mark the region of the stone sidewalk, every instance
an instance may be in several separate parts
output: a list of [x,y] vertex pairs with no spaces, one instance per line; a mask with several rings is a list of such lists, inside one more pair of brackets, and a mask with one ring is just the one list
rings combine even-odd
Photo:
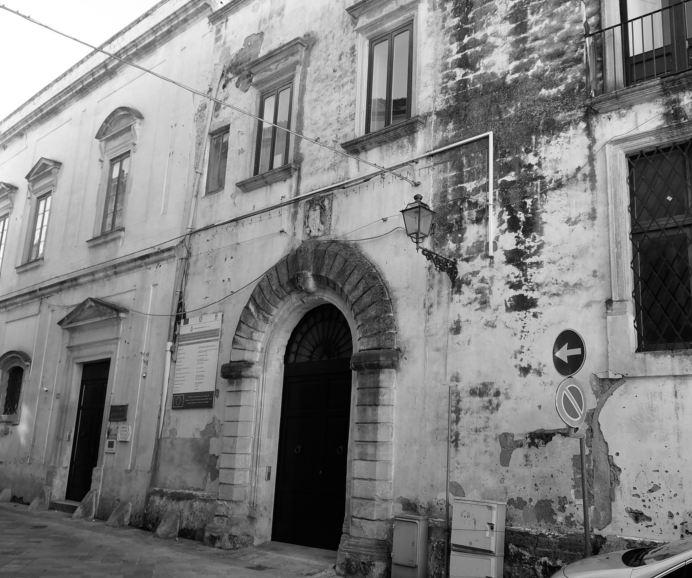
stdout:
[[161,540],[149,532],[130,527],[113,528],[100,521],[74,520],[68,514],[54,511],[31,512],[27,506],[14,503],[0,503],[0,577],[66,576],[75,577],[215,577],[260,578],[268,576],[287,577],[309,576],[323,578],[335,576],[333,569],[336,552],[275,543],[233,551],[227,551],[210,548],[191,540]]

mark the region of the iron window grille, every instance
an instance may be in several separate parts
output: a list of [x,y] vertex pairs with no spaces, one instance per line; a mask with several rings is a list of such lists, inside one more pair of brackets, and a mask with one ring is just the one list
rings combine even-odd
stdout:
[[32,241],[30,247],[28,261],[36,260],[42,257],[44,253],[48,222],[50,214],[51,202],[52,194],[49,192],[37,198],[32,231]]
[[692,348],[692,140],[682,143],[638,152],[627,157],[629,178],[633,282],[633,294],[635,311],[634,320],[638,341],[638,351]]
[[110,162],[109,173],[101,232],[105,234],[114,230],[122,226],[123,214],[123,208],[130,162],[130,155],[129,151],[114,158]]
[[388,33],[373,38],[370,42],[368,60],[366,123],[365,132],[370,133],[409,119],[411,115],[412,84],[413,32],[413,22],[409,23]]
[[289,157],[290,133],[277,127],[281,127],[285,129],[291,129],[290,122],[292,111],[292,95],[293,87],[291,82],[274,90],[263,93],[261,97],[260,116],[263,120],[258,122],[258,130],[256,148],[254,175],[257,175],[287,165]]
[[210,138],[210,148],[207,175],[206,193],[211,193],[219,191],[223,189],[225,185],[225,176],[227,164],[227,160],[229,139],[229,130],[227,127],[212,134]]

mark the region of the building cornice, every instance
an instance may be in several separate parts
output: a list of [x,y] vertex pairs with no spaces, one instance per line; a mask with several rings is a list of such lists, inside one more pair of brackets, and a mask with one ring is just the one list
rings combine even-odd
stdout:
[[[5,144],[14,137],[22,133],[31,125],[57,113],[112,77],[116,70],[126,65],[120,61],[104,56],[104,60],[71,82],[64,88],[34,108],[0,133],[0,145]],[[120,36],[156,9],[162,2],[120,33],[99,47],[109,52],[121,59],[132,60],[139,57],[159,45],[178,31],[181,26],[191,22],[210,10],[209,0],[191,0],[179,9],[151,27],[120,49],[110,49],[110,44]],[[6,118],[6,122],[26,107],[30,107],[32,101],[57,85],[73,72],[84,66],[90,60],[101,54],[100,50],[94,50],[43,89]]]
[[215,24],[219,22],[229,16],[237,10],[249,3],[250,0],[232,0],[209,16],[209,21],[211,24]]
[[67,288],[72,288],[90,282],[96,281],[115,274],[121,274],[157,263],[175,258],[176,244],[171,244],[163,247],[147,250],[136,255],[132,255],[104,263],[99,264],[62,275],[57,276],[35,284],[0,296],[0,310],[8,309],[23,305],[34,300],[54,294]]

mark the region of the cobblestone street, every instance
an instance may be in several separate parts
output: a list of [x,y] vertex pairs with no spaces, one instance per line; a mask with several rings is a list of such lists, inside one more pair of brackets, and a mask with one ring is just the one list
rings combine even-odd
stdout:
[[257,578],[263,576],[316,576],[320,577],[335,576],[332,567],[337,553],[276,543],[234,551],[226,551],[210,548],[191,540],[160,540],[151,533],[134,528],[113,528],[100,521],[73,520],[69,515],[57,511],[31,512],[27,506],[14,503],[0,504],[0,577],[62,576],[79,577],[145,577],[149,576],[182,577],[231,576],[241,578]]

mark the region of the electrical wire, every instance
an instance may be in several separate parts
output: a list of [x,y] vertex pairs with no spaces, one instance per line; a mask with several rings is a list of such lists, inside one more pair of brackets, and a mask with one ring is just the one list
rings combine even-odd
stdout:
[[362,163],[374,167],[380,171],[389,173],[413,186],[418,186],[420,183],[384,166],[351,154],[334,146],[322,142],[319,138],[311,137],[267,120],[236,105],[223,101],[190,86],[138,64],[76,37],[61,31],[5,5],[0,3],[0,8],[29,22],[105,55],[122,63],[146,73],[214,103],[227,108],[285,132],[310,143],[324,148],[336,154]]
[[[219,303],[242,291],[262,278],[267,273],[264,270],[262,273],[242,286],[230,292],[215,300],[205,304],[185,309],[186,314],[197,312]],[[398,230],[402,230],[404,227],[398,226],[386,232],[381,234],[363,238],[353,239],[346,238],[346,236],[356,231],[379,222],[386,222],[389,217],[385,217],[376,220],[355,229],[346,234],[342,237],[328,237],[328,241],[340,241],[356,242],[372,240],[386,236]],[[165,317],[167,318],[176,317],[179,313],[168,313],[162,314],[145,312],[134,309],[128,309],[129,313],[137,314],[146,317]],[[74,308],[76,304],[64,304],[56,303],[46,300],[46,304],[52,307],[64,309],[70,309]]]

